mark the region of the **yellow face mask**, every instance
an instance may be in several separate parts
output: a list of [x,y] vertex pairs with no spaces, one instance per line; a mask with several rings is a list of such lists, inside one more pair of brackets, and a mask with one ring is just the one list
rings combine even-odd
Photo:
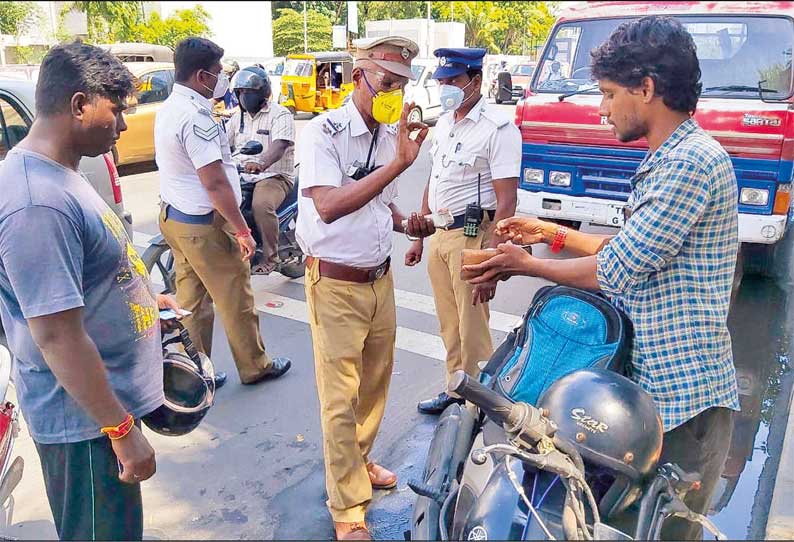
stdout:
[[366,84],[373,96],[372,105],[372,115],[374,120],[382,124],[392,124],[398,122],[402,113],[403,103],[403,93],[402,89],[395,89],[387,92],[381,91],[377,93],[367,79],[366,75],[362,74]]
[[392,124],[398,122],[402,113],[403,103],[403,92],[400,88],[389,92],[380,92],[373,97],[372,108],[373,119],[382,124]]

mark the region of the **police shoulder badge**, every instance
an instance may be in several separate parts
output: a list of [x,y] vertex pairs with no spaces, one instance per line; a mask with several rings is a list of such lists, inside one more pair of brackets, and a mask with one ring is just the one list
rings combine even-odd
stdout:
[[204,140],[210,141],[217,137],[219,133],[219,128],[217,124],[213,123],[211,127],[204,129],[195,124],[193,126],[193,131],[195,135]]

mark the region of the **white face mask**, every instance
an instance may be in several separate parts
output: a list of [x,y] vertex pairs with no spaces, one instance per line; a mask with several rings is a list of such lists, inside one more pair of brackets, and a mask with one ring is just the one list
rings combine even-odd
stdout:
[[[216,99],[223,98],[227,91],[229,87],[229,79],[226,73],[222,71],[217,75],[213,74],[206,70],[202,70],[205,72],[216,78],[216,83],[212,92],[212,97]],[[208,90],[212,90],[205,85],[202,85]]]

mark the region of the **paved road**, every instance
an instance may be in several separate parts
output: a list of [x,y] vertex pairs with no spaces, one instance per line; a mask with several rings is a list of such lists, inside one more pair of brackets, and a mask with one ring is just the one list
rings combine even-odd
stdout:
[[[294,367],[284,379],[250,388],[239,385],[222,328],[216,328],[214,363],[231,377],[202,425],[187,437],[167,438],[148,433],[158,452],[158,474],[144,485],[145,537],[153,539],[295,539],[331,539],[330,517],[324,506],[324,485],[319,410],[314,380],[311,342],[302,283],[277,276],[253,278],[263,335],[270,354],[290,356]],[[396,235],[394,268],[398,310],[397,353],[386,416],[372,457],[399,473],[398,489],[377,493],[369,515],[376,538],[400,539],[408,525],[413,497],[405,482],[420,475],[435,420],[416,413],[415,403],[439,391],[443,381],[443,346],[440,339],[425,266],[407,268],[401,263],[408,241]],[[736,352],[746,373],[760,381],[746,394],[775,403],[766,391],[770,373],[782,371],[785,299],[780,290],[748,280],[733,321],[734,343],[745,346]],[[0,533],[22,538],[51,538],[55,535],[46,502],[38,462],[29,436],[23,431],[16,450],[27,460],[25,478],[15,494],[17,504],[13,524]],[[157,173],[142,173],[122,178],[125,203],[135,216],[136,243],[142,251],[149,236],[157,232]],[[535,291],[545,282],[521,277],[501,284],[492,306],[492,334],[497,345],[526,308]],[[429,158],[426,151],[401,180],[399,206],[406,211],[417,209],[429,171]],[[750,521],[765,523],[764,502],[750,519],[749,505],[759,485],[759,472],[751,475],[740,512],[731,512],[731,538],[743,538]],[[747,407],[752,429],[739,442],[752,451],[761,417],[757,407]],[[782,437],[771,431],[765,444],[773,448]],[[759,457],[757,462],[774,463],[775,458]],[[766,476],[774,478],[776,463]],[[541,248],[539,256],[552,256]],[[307,121],[298,120],[299,131]]]

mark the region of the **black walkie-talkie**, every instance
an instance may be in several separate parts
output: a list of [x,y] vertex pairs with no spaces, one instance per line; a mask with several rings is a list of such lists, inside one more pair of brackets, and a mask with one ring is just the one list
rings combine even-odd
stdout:
[[481,174],[478,174],[477,197],[477,203],[471,203],[467,205],[465,210],[463,232],[465,237],[476,237],[479,233],[479,229],[483,216],[483,212],[481,206],[481,192],[480,188],[481,178]]

